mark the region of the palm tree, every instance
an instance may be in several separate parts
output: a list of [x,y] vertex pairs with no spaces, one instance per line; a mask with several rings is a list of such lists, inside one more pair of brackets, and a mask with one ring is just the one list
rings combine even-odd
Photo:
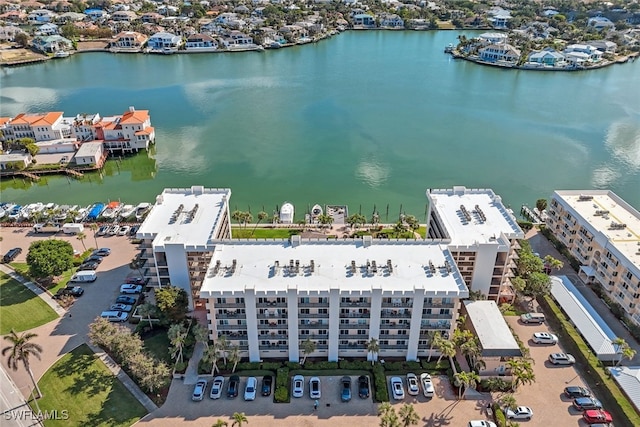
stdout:
[[499,405],[505,408],[506,408],[514,410],[518,407],[517,401],[515,397],[512,393],[507,393],[503,395],[498,399],[498,401]]
[[233,421],[232,426],[232,427],[239,426],[237,427],[242,427],[243,423],[248,423],[248,420],[244,412],[239,413],[235,412],[231,417]]
[[241,219],[245,229],[246,229],[247,225],[253,221],[253,215],[249,212],[243,212],[242,215],[242,219]]
[[378,410],[378,415],[383,415],[388,413],[392,411],[394,411],[394,409],[389,402],[383,402],[379,405]]
[[380,348],[378,341],[374,338],[371,338],[367,343],[367,353],[371,353],[371,359],[372,367],[377,358],[377,356],[379,352]]
[[138,314],[143,317],[146,317],[148,321],[150,329],[153,330],[153,325],[151,319],[151,315],[155,313],[156,308],[153,304],[149,303],[144,303],[138,307]]
[[380,423],[380,427],[400,427],[400,421],[393,407],[387,402],[385,402],[379,405],[378,414],[381,418]]
[[226,336],[222,335],[218,337],[219,338],[215,341],[214,345],[218,354],[222,356],[223,360],[223,362],[226,366],[227,360],[227,353],[229,349],[229,344],[226,338]]
[[238,345],[232,345],[230,349],[229,360],[230,363],[233,363],[232,373],[236,371],[235,370],[241,358],[240,355],[240,350]]
[[458,386],[459,389],[458,398],[459,401],[462,397],[462,387],[464,386],[465,389],[470,388],[475,388],[476,384],[481,380],[478,374],[472,371],[473,372],[460,372],[455,375],[455,377],[459,383]]
[[439,341],[442,340],[442,336],[439,330],[429,330],[427,333],[427,337],[430,343],[429,354],[427,362],[430,362],[432,356],[434,346],[435,347],[439,347]]
[[515,391],[519,385],[530,384],[535,382],[535,376],[531,362],[532,361],[522,358],[514,358],[510,360],[505,364],[510,368],[512,379],[512,390]]
[[146,261],[138,256],[136,256],[130,261],[129,266],[130,269],[135,270],[139,273],[140,278],[144,278],[144,274],[142,270]]
[[259,223],[264,220],[268,217],[268,214],[266,212],[262,211],[260,211],[257,215],[258,220],[255,225],[253,229],[251,234],[253,235]]
[[624,358],[631,360],[635,357],[636,350],[632,349],[626,341],[620,337],[616,337],[612,342],[616,351],[619,356],[616,366],[619,366],[623,359]]
[[172,347],[172,358],[176,359],[176,363],[183,363],[183,348],[186,340],[187,334],[187,329],[183,325],[179,324],[173,324],[169,329],[167,333],[170,343]]
[[238,223],[238,225],[240,225],[243,219],[243,212],[238,210],[232,211],[231,218]]
[[536,202],[536,207],[540,213],[541,214],[543,210],[545,210],[547,206],[547,200],[545,199],[538,199]]
[[211,426],[214,427],[227,427],[228,425],[228,423],[226,421],[219,419]]
[[316,345],[314,341],[313,341],[309,338],[307,338],[304,342],[303,340],[301,347],[304,354],[302,365],[304,365],[306,361],[307,356],[312,353],[316,350]]
[[211,374],[213,377],[218,369],[217,362],[219,359],[219,354],[215,344],[207,347],[204,352],[202,358],[203,362],[208,364],[211,363]]
[[399,411],[399,416],[403,426],[408,427],[411,425],[417,425],[420,420],[420,418],[412,404],[407,404],[405,403]]
[[6,347],[2,350],[2,355],[4,356],[9,352],[8,361],[8,365],[12,370],[17,371],[19,363],[21,362],[27,371],[33,383],[34,387],[37,392],[37,399],[41,398],[42,394],[36,382],[30,367],[29,358],[33,356],[40,360],[40,355],[43,350],[41,346],[29,341],[38,336],[36,334],[28,332],[18,335],[13,328],[9,334],[3,338],[11,343],[11,345]]
[[96,237],[98,229],[99,229],[98,225],[95,223],[90,223],[88,227],[93,233],[94,240],[96,249],[100,248],[99,247],[97,241],[97,237]]
[[437,365],[441,361],[443,357],[449,358],[455,356],[456,352],[455,345],[453,341],[441,339],[437,345],[440,355],[437,361]]
[[461,353],[469,359],[471,366],[475,368],[480,356],[482,352],[476,337],[474,337],[460,345],[460,349]]
[[87,237],[85,233],[83,232],[79,232],[76,237],[79,241],[80,240],[84,250],[86,253],[86,247],[84,243],[84,241],[86,238]]

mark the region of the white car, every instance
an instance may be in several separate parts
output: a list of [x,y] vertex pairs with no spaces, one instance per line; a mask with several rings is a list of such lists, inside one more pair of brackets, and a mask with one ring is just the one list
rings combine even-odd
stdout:
[[575,363],[575,359],[571,354],[561,353],[555,353],[549,355],[549,360],[552,364],[557,365],[572,365]]
[[201,401],[203,398],[206,390],[207,382],[207,381],[203,379],[199,379],[196,384],[192,395],[192,400],[197,401]]
[[537,332],[533,334],[532,341],[537,344],[549,344],[554,345],[558,342],[558,338],[556,335],[545,332]]
[[224,385],[224,377],[220,376],[218,376],[214,378],[211,388],[210,393],[210,398],[213,399],[218,399],[221,397]]
[[133,307],[134,306],[120,303],[115,303],[117,304],[113,304],[110,306],[110,310],[120,311],[124,312],[128,312],[127,313],[131,311]]
[[117,235],[120,229],[120,226],[116,225],[114,225],[109,228],[108,233],[110,235]]
[[126,236],[129,234],[131,227],[129,226],[123,226],[119,229],[118,234],[120,236]]
[[431,378],[430,374],[426,373],[422,373],[420,377],[421,385],[422,383],[423,393],[425,397],[433,397],[435,393],[434,387]]
[[530,420],[533,416],[533,412],[531,408],[524,406],[519,406],[514,410],[508,407],[505,411],[506,419],[525,420]]
[[257,379],[254,377],[249,377],[247,381],[247,383],[245,387],[244,398],[245,401],[251,401],[255,400],[256,395],[257,383]]
[[309,384],[310,390],[310,398],[313,399],[317,399],[321,398],[321,383],[319,378],[317,377],[312,377],[310,380]]
[[141,285],[129,284],[122,284],[120,288],[120,293],[123,294],[138,294],[142,292],[142,287]]
[[404,399],[405,395],[402,380],[400,377],[392,377],[390,380],[392,392],[393,396],[395,400],[400,400]]
[[468,422],[468,427],[497,427],[496,424],[490,421],[480,420],[473,420]]
[[406,377],[408,393],[413,396],[415,396],[419,394],[419,385],[417,376],[413,373],[408,373]]
[[304,393],[304,377],[301,375],[295,375],[292,380],[293,384],[292,391],[292,396],[298,398],[303,397]]

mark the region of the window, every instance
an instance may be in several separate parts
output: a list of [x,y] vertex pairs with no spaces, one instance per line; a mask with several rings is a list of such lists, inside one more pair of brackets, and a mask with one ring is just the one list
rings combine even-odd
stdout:
[[368,332],[365,330],[357,330],[357,334],[360,335],[364,335]]
[[318,309],[318,313],[321,314],[328,314],[328,309],[324,308],[320,308],[322,309]]
[[308,309],[300,309],[300,313],[303,314],[309,314],[310,312],[310,310]]
[[327,334],[327,330],[319,330],[318,333],[320,335],[325,335]]
[[397,340],[396,343],[396,345],[406,345],[406,341],[404,340]]
[[217,298],[217,304],[225,304],[226,302],[226,298]]

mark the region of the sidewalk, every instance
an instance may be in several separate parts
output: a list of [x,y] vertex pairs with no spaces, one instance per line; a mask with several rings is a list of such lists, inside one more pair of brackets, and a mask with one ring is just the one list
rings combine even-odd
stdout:
[[108,355],[98,347],[90,343],[86,343],[96,355],[107,367],[122,383],[131,393],[144,407],[150,413],[158,409],[157,405],[143,392],[120,366]]
[[196,342],[193,353],[189,361],[184,377],[184,385],[195,385],[199,377],[198,372],[198,366],[201,359],[204,353],[205,348],[205,344],[201,342]]
[[51,296],[51,295],[34,283],[27,280],[23,277],[18,274],[9,266],[5,264],[0,264],[0,270],[7,274],[14,279],[22,284],[29,289],[44,301],[61,317],[65,315],[66,310],[59,305]]

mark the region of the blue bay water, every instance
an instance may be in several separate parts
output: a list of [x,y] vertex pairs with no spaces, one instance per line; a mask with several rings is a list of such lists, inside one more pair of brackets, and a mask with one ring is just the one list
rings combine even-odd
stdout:
[[386,206],[393,221],[401,208],[423,220],[426,189],[459,186],[492,188],[513,208],[549,196],[554,189],[610,188],[639,208],[640,197],[640,61],[587,72],[543,72],[502,70],[454,60],[442,52],[444,46],[456,40],[458,32],[348,32],[317,44],[260,53],[179,55],[162,56],[91,53],[31,66],[1,70],[0,114],[4,116],[24,111],[64,111],[67,116],[82,113],[121,114],[129,105],[150,110],[157,137],[156,152],[110,164],[101,175],[93,174],[80,181],[59,177],[25,185],[21,180],[2,182],[2,200],[22,202],[90,203],[96,200],[120,199],[128,203],[153,200],[163,188],[196,185],[232,188],[231,208],[271,211],[286,200],[295,204],[298,217],[313,203],[348,204],[351,212],[360,210],[368,216],[375,204],[385,220]]

